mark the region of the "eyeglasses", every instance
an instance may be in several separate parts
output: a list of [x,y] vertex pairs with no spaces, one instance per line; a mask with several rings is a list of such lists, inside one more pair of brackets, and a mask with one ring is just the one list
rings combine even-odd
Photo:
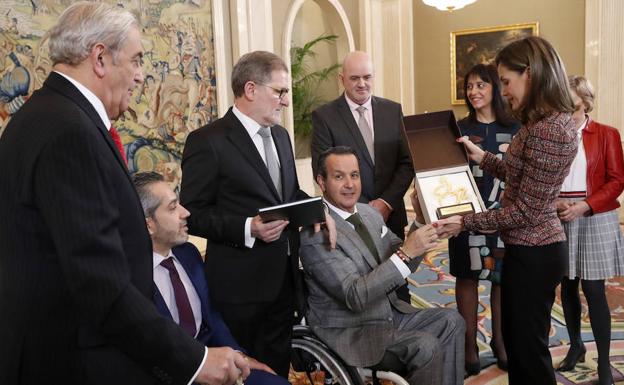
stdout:
[[254,82],[257,84],[262,85],[271,89],[277,93],[278,98],[280,101],[289,93],[289,89],[286,88],[280,89],[270,86],[270,85],[258,82]]

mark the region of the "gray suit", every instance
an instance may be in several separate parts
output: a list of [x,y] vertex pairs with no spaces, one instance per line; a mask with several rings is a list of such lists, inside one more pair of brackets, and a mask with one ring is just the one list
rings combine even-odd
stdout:
[[306,275],[306,281],[309,291],[307,319],[314,332],[351,366],[372,366],[388,360],[389,356],[399,359],[407,369],[407,380],[413,384],[463,384],[463,379],[465,323],[457,312],[447,309],[417,309],[398,299],[394,291],[406,282],[390,257],[402,242],[390,230],[381,238],[384,222],[378,212],[368,205],[357,203],[357,210],[373,239],[382,262],[378,263],[350,224],[332,210],[331,214],[335,221],[338,235],[336,250],[328,251],[321,233],[314,234],[311,230],[302,232],[300,254]]

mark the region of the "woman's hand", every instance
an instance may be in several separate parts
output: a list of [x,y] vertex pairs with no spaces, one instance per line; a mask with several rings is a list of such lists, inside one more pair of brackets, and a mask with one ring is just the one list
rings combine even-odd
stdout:
[[485,152],[485,151],[480,148],[471,141],[469,139],[466,135],[462,137],[457,139],[457,142],[463,143],[468,153],[469,158],[478,164],[482,162]]
[[463,221],[462,216],[455,215],[448,218],[440,220],[434,223],[434,227],[436,227],[437,233],[439,238],[448,238],[456,236],[464,230]]
[[562,222],[569,222],[573,220],[590,212],[591,208],[585,201],[575,201],[564,210],[559,212],[558,209],[558,215]]

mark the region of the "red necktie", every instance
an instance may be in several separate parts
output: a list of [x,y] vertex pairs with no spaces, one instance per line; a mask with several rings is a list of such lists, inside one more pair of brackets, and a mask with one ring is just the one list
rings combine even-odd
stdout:
[[177,270],[173,262],[173,258],[169,257],[162,261],[160,265],[168,270],[172,285],[179,316],[179,325],[189,334],[194,337],[196,333],[196,328],[195,319],[188,296]]
[[123,145],[119,134],[113,125],[112,127],[111,125],[109,132],[111,137],[118,149],[123,160],[127,167],[127,161]]

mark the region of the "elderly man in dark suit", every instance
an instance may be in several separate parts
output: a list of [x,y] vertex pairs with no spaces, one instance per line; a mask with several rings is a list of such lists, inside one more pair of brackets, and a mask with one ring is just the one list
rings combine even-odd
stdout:
[[380,214],[369,205],[358,203],[361,187],[359,166],[355,152],[347,147],[329,148],[319,156],[317,181],[336,224],[337,244],[335,250],[329,250],[322,245],[322,239],[311,232],[302,232],[300,253],[309,290],[307,319],[314,332],[349,364],[356,366],[376,366],[383,369],[403,370],[409,383],[416,385],[435,384],[458,385],[463,383],[465,325],[461,316],[454,310],[440,308],[432,309],[417,309],[398,299],[395,292],[422,259],[422,254],[436,245],[437,235],[433,226],[427,225],[410,233],[404,243],[386,227]]
[[[188,242],[188,230],[186,225],[190,213],[179,203],[177,195],[160,174],[153,172],[142,172],[134,175],[133,180],[143,207],[148,231],[152,240],[154,275],[154,301],[159,312],[168,318],[172,319],[197,340],[209,347],[209,354],[219,355],[232,349],[239,351],[243,350],[233,337],[220,315],[211,304],[208,286],[201,255],[195,246]],[[266,365],[249,356],[245,356],[250,364],[251,374],[244,382],[248,385],[287,385],[288,381],[278,376]]]
[[131,13],[107,4],[80,2],[69,6],[49,33],[49,49],[54,71],[12,119],[0,140],[0,298],[0,382],[4,385],[25,384],[145,384],[232,383],[249,373],[248,363],[240,354],[231,351],[215,364],[216,355],[207,355],[205,346],[196,341],[173,322],[161,316],[152,303],[152,250],[141,206],[120,153],[109,133],[110,119],[115,119],[127,109],[132,91],[142,80],[140,26]]
[[[287,377],[290,363],[290,344],[297,293],[301,292],[298,268],[299,231],[283,219],[264,223],[258,214],[258,209],[307,198],[307,194],[299,189],[290,139],[286,129],[280,126],[281,110],[289,104],[288,85],[288,70],[282,59],[270,52],[255,51],[242,56],[233,68],[232,87],[235,99],[234,105],[222,118],[189,134],[183,154],[182,167],[181,201],[191,213],[188,223],[190,233],[208,239],[206,254],[206,266],[213,303],[220,312],[235,338],[250,354],[267,364],[281,376]],[[330,217],[328,227],[333,228]],[[336,233],[330,231],[330,238]]]
[[414,171],[402,121],[403,116],[401,105],[393,101],[372,95],[374,76],[373,64],[368,54],[357,51],[348,54],[344,60],[339,78],[344,88],[344,94],[333,101],[320,107],[312,113],[313,133],[311,153],[313,171],[316,176],[319,154],[331,146],[348,146],[355,150],[360,161],[362,192],[359,202],[368,203],[380,213],[390,230],[403,240],[407,220],[403,198],[414,176]]

